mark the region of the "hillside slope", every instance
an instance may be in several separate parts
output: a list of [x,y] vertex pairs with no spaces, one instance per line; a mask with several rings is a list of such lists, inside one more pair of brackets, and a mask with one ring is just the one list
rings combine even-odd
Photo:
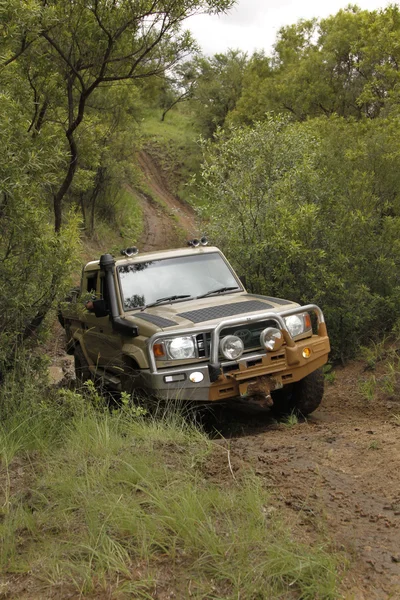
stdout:
[[192,207],[182,201],[170,192],[166,180],[157,164],[148,151],[141,151],[138,156],[138,160],[143,176],[143,184],[140,189],[128,188],[139,202],[143,217],[143,232],[138,244],[139,249],[143,251],[158,250],[185,245],[187,240],[198,235],[198,230],[195,213]]

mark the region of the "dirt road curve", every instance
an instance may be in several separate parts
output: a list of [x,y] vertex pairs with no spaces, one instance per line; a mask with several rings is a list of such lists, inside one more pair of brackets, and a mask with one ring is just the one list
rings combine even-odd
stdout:
[[[347,600],[377,600],[400,599],[400,427],[393,415],[400,415],[400,399],[385,400],[378,406],[369,406],[357,393],[357,379],[363,376],[363,365],[358,363],[339,372],[336,383],[328,387],[323,405],[307,421],[288,428],[267,418],[246,421],[242,418],[222,433],[229,438],[230,454],[234,470],[241,471],[250,467],[270,485],[273,493],[277,493],[277,503],[294,518],[294,526],[305,541],[318,541],[322,539],[349,558],[349,566],[344,578],[343,593]],[[211,462],[209,476],[220,478],[224,472],[229,476],[225,456],[221,453],[221,464]]]
[[130,190],[138,199],[142,208],[143,220],[143,232],[142,237],[138,244],[142,251],[149,251],[180,246],[192,237],[195,237],[198,233],[195,222],[195,214],[192,208],[187,204],[182,202],[170,192],[160,170],[148,152],[143,151],[138,154],[138,161],[142,171],[145,185],[149,193],[141,191]]

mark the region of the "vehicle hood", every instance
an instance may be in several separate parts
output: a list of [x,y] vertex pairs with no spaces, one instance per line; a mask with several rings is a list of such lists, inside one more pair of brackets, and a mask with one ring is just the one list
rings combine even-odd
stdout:
[[127,313],[126,316],[140,326],[145,324],[156,332],[171,329],[186,329],[203,325],[208,327],[230,318],[251,316],[261,312],[281,312],[300,306],[295,302],[278,298],[250,294],[244,293],[233,293],[181,302],[176,302],[146,309]]

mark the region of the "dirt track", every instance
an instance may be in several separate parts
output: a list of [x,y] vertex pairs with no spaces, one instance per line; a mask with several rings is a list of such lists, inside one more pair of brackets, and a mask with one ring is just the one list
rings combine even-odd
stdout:
[[[289,513],[299,536],[310,543],[323,540],[333,549],[343,553],[350,560],[342,588],[346,600],[400,599],[400,427],[392,414],[400,414],[400,399],[382,400],[379,406],[368,405],[357,391],[358,377],[365,377],[362,364],[356,363],[338,372],[335,384],[328,386],[322,406],[308,420],[289,428],[267,417],[248,419],[242,416],[223,429],[222,433],[229,441],[221,440],[218,444],[229,445],[233,471],[240,472],[250,468],[269,485],[278,505]],[[219,479],[230,476],[225,454],[221,452],[208,468],[208,476]]]
[[138,245],[141,250],[148,251],[180,246],[189,239],[195,237],[198,233],[195,223],[195,214],[192,208],[187,204],[182,202],[170,192],[160,170],[149,153],[143,151],[138,154],[138,161],[142,171],[145,185],[149,193],[129,189],[137,198],[141,205],[143,217],[143,233]]

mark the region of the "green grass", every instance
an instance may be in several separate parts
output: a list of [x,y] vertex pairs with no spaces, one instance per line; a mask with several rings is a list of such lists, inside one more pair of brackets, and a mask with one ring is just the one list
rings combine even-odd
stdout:
[[163,168],[163,172],[169,183],[172,192],[182,200],[192,202],[193,196],[192,178],[199,174],[202,158],[199,140],[200,134],[196,129],[189,106],[182,105],[171,110],[162,124],[161,120],[162,110],[148,110],[142,122],[142,130],[144,135],[145,145]]
[[298,417],[295,413],[291,413],[287,415],[280,421],[282,425],[289,429],[295,427],[299,422]]
[[[2,473],[0,568],[5,577],[29,577],[31,594],[41,598],[47,594],[93,596],[104,594],[114,598],[153,598],[157,589],[178,598],[264,600],[274,598],[337,599],[337,559],[321,546],[300,543],[278,510],[267,510],[275,501],[260,479],[250,472],[236,475],[228,485],[207,480],[207,463],[224,450],[212,442],[198,429],[175,413],[156,418],[142,415],[124,403],[120,410],[109,410],[91,388],[81,394],[73,391],[55,392],[43,399],[43,388],[26,394],[20,379],[19,388],[15,383],[7,388],[7,394],[14,393],[17,409],[10,408],[4,413],[1,439]],[[17,434],[16,422],[22,414],[21,433]]]
[[107,240],[107,251],[119,253],[121,248],[132,245],[139,239],[143,229],[143,218],[141,208],[134,194],[124,187],[118,190],[115,190],[109,215],[105,214],[96,222],[96,237],[100,240]]

